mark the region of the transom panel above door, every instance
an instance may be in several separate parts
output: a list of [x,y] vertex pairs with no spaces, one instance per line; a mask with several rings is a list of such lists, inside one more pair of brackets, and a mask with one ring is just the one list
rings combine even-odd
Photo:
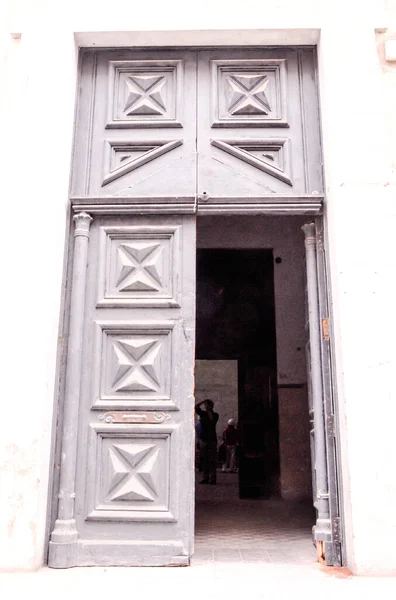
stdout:
[[[293,49],[273,49],[269,50],[246,50],[206,51],[198,54],[198,194],[206,193],[209,197],[257,197],[278,194],[288,195],[321,193],[321,183],[316,95],[313,83],[314,68],[312,51]],[[317,149],[315,157],[308,154],[313,148]]]
[[76,133],[73,188],[73,194],[89,196],[150,197],[177,196],[194,198],[196,187],[196,52],[161,51],[153,52],[114,50],[110,51],[89,51],[83,54],[81,65],[81,89],[78,110],[80,114],[77,121],[81,124]]
[[197,207],[217,199],[258,198],[276,195],[295,197],[322,195],[322,183],[319,126],[315,77],[315,56],[312,48],[272,48],[274,49],[183,50],[88,50],[83,53],[81,63],[81,83],[75,143],[72,195],[79,198],[118,199],[118,203],[145,198],[145,204],[160,202],[182,203],[184,212],[195,212]]

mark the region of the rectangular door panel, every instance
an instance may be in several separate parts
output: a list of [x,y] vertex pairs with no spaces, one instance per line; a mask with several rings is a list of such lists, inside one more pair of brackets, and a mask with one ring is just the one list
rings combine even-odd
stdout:
[[88,265],[83,370],[79,423],[79,438],[76,486],[76,522],[79,535],[77,565],[129,565],[188,564],[192,549],[193,523],[193,384],[195,305],[195,218],[191,216],[141,217],[98,217],[92,222]]
[[81,79],[86,83],[81,90],[78,108],[80,125],[76,132],[76,155],[73,188],[73,195],[137,197],[194,196],[195,192],[196,66],[195,53],[182,51],[154,51],[104,50],[100,51],[87,51],[83,54]]
[[[199,52],[198,61],[198,202],[208,201],[212,198],[259,197],[275,195],[301,195],[321,192],[320,157],[316,155],[315,162],[320,166],[316,171],[307,165],[307,146],[318,143],[318,122],[317,111],[308,111],[306,104],[316,108],[315,88],[311,84],[308,97],[302,101],[303,86],[306,78],[313,77],[312,51],[307,51],[309,56],[305,57],[304,50],[278,48],[280,49],[210,51]],[[307,116],[311,121],[307,127]]]

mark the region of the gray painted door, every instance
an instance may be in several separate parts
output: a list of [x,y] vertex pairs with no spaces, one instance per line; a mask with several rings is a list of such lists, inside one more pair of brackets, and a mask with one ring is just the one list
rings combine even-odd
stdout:
[[135,207],[154,203],[153,211],[175,210],[182,201],[194,210],[197,197],[198,212],[222,200],[232,204],[238,198],[247,203],[265,198],[312,199],[323,194],[315,58],[312,48],[241,49],[203,51],[167,50],[85,50],[81,57],[77,120],[71,191],[74,201],[110,205],[130,203]]
[[198,194],[202,202],[214,199],[261,197],[275,194],[279,195],[316,194],[322,191],[321,163],[319,157],[318,107],[315,86],[315,73],[314,56],[312,50],[278,48],[261,50],[237,49],[199,52],[198,65]]
[[323,238],[323,227],[321,218],[304,226],[306,253],[306,328],[308,341],[306,347],[308,399],[309,407],[313,497],[313,502],[316,512],[316,522],[313,528],[313,539],[317,549],[318,560],[328,565],[342,565],[339,507],[337,489],[336,457],[333,396],[331,382],[329,334]]
[[183,51],[131,51],[121,50],[84,51],[81,60],[81,83],[78,101],[78,118],[73,166],[72,196],[132,198],[195,197],[196,180],[196,53]]
[[79,422],[79,437],[76,491],[76,522],[78,533],[77,565],[151,565],[188,564],[191,553],[194,512],[193,495],[193,380],[195,309],[195,217],[159,217],[151,216],[132,219],[101,217],[92,222],[88,261],[84,350]]
[[301,197],[322,192],[318,118],[313,49],[275,49],[259,50],[188,51],[89,50],[82,52],[71,191],[74,210],[90,212],[77,214],[76,221],[69,343],[62,445],[61,478],[57,519],[51,536],[49,565],[59,567],[78,565],[151,565],[188,564],[193,548],[193,388],[195,279],[195,213],[217,204],[223,213],[249,209],[249,202],[267,198],[288,198],[281,211],[298,211]]

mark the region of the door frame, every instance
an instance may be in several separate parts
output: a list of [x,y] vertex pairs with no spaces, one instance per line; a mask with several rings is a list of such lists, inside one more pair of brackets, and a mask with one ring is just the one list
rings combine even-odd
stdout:
[[[319,311],[322,331],[320,348],[321,352],[321,364],[324,412],[326,417],[325,424],[325,433],[328,461],[328,481],[331,492],[329,496],[330,513],[333,541],[337,542],[338,550],[330,556],[323,558],[322,553],[325,548],[318,547],[318,557],[322,562],[339,566],[345,563],[345,535],[343,535],[343,522],[341,510],[341,499],[342,483],[339,455],[337,451],[339,446],[337,412],[337,396],[334,387],[334,376],[333,355],[331,343],[332,337],[332,320],[330,315],[329,286],[326,254],[324,244],[325,227],[322,209],[318,210],[314,207],[307,216],[307,224],[313,224],[316,232],[316,258]],[[281,214],[269,203],[262,206],[251,203],[248,209],[246,202],[244,207],[230,207],[222,206],[219,214],[226,216],[240,214],[255,216],[259,214],[268,216]],[[48,546],[49,534],[56,518],[57,496],[57,487],[59,480],[53,476],[51,511],[49,520],[46,557],[48,553]],[[62,419],[59,415],[57,424],[56,445],[54,455],[55,463],[54,473],[59,460],[62,425]],[[59,414],[61,416],[64,397],[65,368],[61,373],[59,388],[62,396],[60,399]],[[94,219],[95,214],[108,214],[109,207],[91,205],[89,212]],[[65,304],[65,313],[64,326],[66,334],[68,329],[70,310],[70,293]],[[282,213],[290,216],[301,215],[301,207],[296,208],[289,206],[289,210]],[[74,216],[81,215],[81,207],[73,204]],[[119,214],[120,205],[111,208],[111,214]],[[198,201],[198,216],[208,214],[205,209],[201,214]],[[68,249],[71,257],[73,252],[73,241]],[[129,209],[126,215],[131,215],[133,210]],[[154,214],[162,214],[157,210]],[[300,241],[303,243],[303,233]]]
[[[281,215],[285,216],[306,215],[308,222],[313,220],[321,236],[320,258],[317,262],[318,290],[321,319],[327,319],[330,344],[324,349],[322,343],[322,357],[328,365],[322,372],[324,387],[328,392],[335,419],[327,425],[327,430],[331,432],[334,448],[339,446],[339,430],[337,416],[338,412],[332,346],[332,321],[330,313],[331,307],[329,296],[331,287],[328,277],[327,257],[324,249],[325,219],[323,208],[325,198],[323,194],[301,195],[275,195],[257,198],[210,199],[204,193],[195,198],[194,202],[181,200],[172,202],[166,199],[157,198],[155,203],[144,198],[138,199],[134,198],[134,205],[128,204],[128,198],[94,197],[70,197],[72,215],[77,215],[83,211],[88,213],[93,219],[97,215],[130,215],[193,214],[200,216],[209,214],[216,215],[266,215],[270,216]],[[56,458],[59,454],[60,433],[62,429],[62,413],[65,375],[64,362],[65,353],[61,349],[59,362],[58,409],[54,448],[54,465],[53,472],[56,472]],[[336,453],[332,472],[337,490],[334,506],[339,516],[342,506],[341,464],[340,456]],[[48,503],[49,509],[46,543],[46,556],[48,553],[49,533],[55,518],[53,513],[57,495],[56,478],[52,473],[50,479],[53,501]],[[67,292],[64,304],[64,316],[61,327],[67,334],[69,318],[70,297]],[[339,535],[341,547],[340,562],[345,563],[345,536],[341,530]],[[317,30],[312,30],[311,46],[317,42]],[[70,275],[70,260],[65,267],[65,281]],[[70,242],[67,254],[71,257],[73,253],[73,242]],[[240,45],[247,48],[258,45],[253,42]],[[343,527],[343,522],[338,515],[337,527]],[[172,45],[180,49],[184,44],[179,44],[173,40]],[[289,35],[283,45],[291,46]],[[206,50],[211,46],[199,46],[199,49]],[[145,47],[141,42],[137,47]],[[261,41],[260,46],[267,48]],[[84,43],[85,46],[96,45]],[[123,47],[124,43],[117,46]]]

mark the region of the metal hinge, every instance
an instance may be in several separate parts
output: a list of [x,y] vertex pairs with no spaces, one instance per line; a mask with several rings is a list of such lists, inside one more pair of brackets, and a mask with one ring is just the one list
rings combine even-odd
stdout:
[[327,427],[327,431],[329,436],[331,437],[335,437],[335,419],[333,414],[329,415],[328,415],[326,419]]
[[325,341],[329,341],[330,336],[329,327],[329,319],[327,318],[323,319],[322,320],[322,328],[323,338]]
[[341,522],[340,517],[337,517],[332,519],[332,541],[337,543],[341,543]]

